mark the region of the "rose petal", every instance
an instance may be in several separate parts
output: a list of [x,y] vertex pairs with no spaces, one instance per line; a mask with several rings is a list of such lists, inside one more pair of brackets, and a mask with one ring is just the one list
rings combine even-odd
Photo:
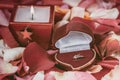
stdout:
[[98,34],[101,35],[110,31],[113,30],[113,27],[100,24],[96,22],[97,21],[83,19],[83,18],[76,17],[72,19],[71,22],[81,22],[85,24],[90,27],[94,34]]
[[58,52],[58,50],[48,50],[47,53],[51,55],[52,54],[54,54]]
[[3,11],[6,16],[7,19],[10,20],[11,14],[11,12],[6,9]]
[[71,19],[75,17],[79,17],[84,18],[85,12],[85,8],[79,7],[73,7],[71,10]]
[[9,46],[8,48],[7,44],[4,43],[3,39],[1,39],[0,42],[0,57],[3,57],[3,50],[5,49],[9,49]]
[[[94,20],[98,22],[98,23],[110,26],[114,27],[116,29],[120,29],[119,22],[120,24],[120,20],[118,19],[114,20],[116,19],[108,19],[98,18],[100,19],[96,19]],[[114,29],[113,28],[113,30],[114,30]]]
[[80,7],[87,8],[92,4],[94,4],[96,0],[82,0],[81,4],[80,2],[79,5]]
[[111,69],[112,69],[117,65],[119,64],[119,60],[115,59],[117,58],[110,57],[108,57],[106,58],[96,64],[103,66],[101,67],[105,67]]
[[103,76],[101,80],[119,80],[120,78],[119,79],[120,73],[120,66],[117,66],[107,74],[104,76]]
[[65,3],[73,7],[75,6],[79,6],[77,5],[83,0],[63,0],[63,3]]
[[35,75],[28,75],[24,77],[21,77],[14,75],[15,80],[32,80],[34,76]]
[[[68,71],[69,72],[59,73],[59,72],[54,72],[54,71],[52,71],[49,73],[49,76],[51,76],[53,78],[52,76],[54,76],[55,80],[88,80],[89,79],[89,80],[97,80],[90,74],[85,72],[77,72],[77,71]],[[47,80],[47,79],[46,80]],[[52,79],[51,79],[52,80]],[[53,80],[54,80],[54,79]]]
[[45,74],[45,79],[43,80],[56,80],[53,74],[52,76],[50,73],[46,73],[48,74]]
[[98,9],[92,12],[90,16],[91,18],[96,19],[94,18],[99,18],[112,19],[116,19],[118,17],[119,13],[118,9],[117,8],[113,8],[111,9],[107,9],[109,10],[103,9]]
[[43,70],[47,70],[53,67],[55,63],[48,59],[47,52],[41,47],[36,43],[34,42],[32,43],[30,43],[26,48],[23,55],[23,58],[26,63],[27,67],[28,65],[30,69],[28,70],[32,73],[35,73],[42,70],[43,72]]
[[9,22],[7,21],[9,21],[4,14],[2,10],[0,10],[0,25],[7,26],[9,25]]
[[90,67],[87,71],[87,72],[91,73],[95,73],[100,72],[103,68],[99,65],[94,65]]
[[31,80],[40,80],[38,79],[43,80],[44,80],[44,72],[43,71],[41,72],[37,72],[33,79]]
[[116,2],[114,2],[119,0],[96,0],[97,4],[102,8],[109,9],[113,7],[114,5],[115,7]]
[[108,36],[106,38],[102,40],[98,46],[102,56],[105,57],[112,55],[114,53],[116,53],[120,51],[119,48],[120,50],[120,43],[119,45],[120,37],[120,36],[114,33],[115,32],[110,32],[110,34],[108,34]]
[[12,66],[12,64],[6,62],[1,59],[0,60],[0,74],[11,74],[15,73],[18,69],[18,67],[16,66]]
[[87,11],[91,13],[92,12],[98,9],[99,9],[99,7],[97,3],[95,3],[91,5],[87,8]]
[[21,58],[24,50],[26,48],[20,47],[15,48],[7,49],[3,50],[4,56],[3,57],[4,61],[8,62]]

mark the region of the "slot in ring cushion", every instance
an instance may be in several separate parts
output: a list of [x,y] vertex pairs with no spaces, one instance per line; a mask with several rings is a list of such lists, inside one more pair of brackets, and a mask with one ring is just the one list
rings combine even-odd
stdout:
[[[94,62],[96,55],[96,53],[94,49],[93,50],[94,42],[94,36],[91,30],[87,24],[86,26],[86,24],[79,21],[75,21],[73,17],[73,19],[68,24],[61,27],[57,27],[54,29],[53,42],[55,48],[59,49],[59,52],[55,54],[55,59],[62,68],[66,70],[80,70],[90,65]],[[74,57],[77,56],[76,58]]]

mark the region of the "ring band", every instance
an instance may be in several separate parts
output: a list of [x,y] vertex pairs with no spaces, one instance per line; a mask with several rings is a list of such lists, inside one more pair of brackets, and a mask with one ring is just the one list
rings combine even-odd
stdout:
[[83,55],[77,54],[73,56],[73,59],[76,60],[80,59],[85,58]]

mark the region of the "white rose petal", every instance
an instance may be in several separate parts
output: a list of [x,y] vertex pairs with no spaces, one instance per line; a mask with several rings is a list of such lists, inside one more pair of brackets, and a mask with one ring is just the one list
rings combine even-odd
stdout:
[[116,19],[118,17],[119,13],[118,9],[117,8],[114,8],[110,9],[98,9],[92,12],[90,16],[92,18],[99,18],[112,19]]
[[65,3],[73,7],[75,6],[79,6],[77,5],[83,0],[63,0],[63,3]]
[[73,7],[71,11],[71,19],[75,17],[79,17],[84,18],[85,12],[85,8],[79,7]]
[[0,60],[0,74],[10,74],[15,73],[18,69],[18,67],[17,66],[13,66],[12,64],[6,62],[1,59]]
[[21,57],[22,57],[23,52],[25,48],[21,47],[16,47],[18,48],[7,49],[3,50],[4,54],[3,59],[5,60],[3,61],[9,62],[20,58]]
[[42,70],[41,72],[37,72],[37,73],[32,80],[44,80],[44,72]]

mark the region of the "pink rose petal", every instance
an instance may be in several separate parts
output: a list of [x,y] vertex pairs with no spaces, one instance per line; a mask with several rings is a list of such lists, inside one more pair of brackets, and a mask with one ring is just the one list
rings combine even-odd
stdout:
[[93,0],[82,0],[82,1],[79,5],[80,7],[87,8],[92,4],[93,4],[97,1]]
[[9,21],[6,17],[2,10],[0,10],[0,25],[7,26],[9,25],[9,22],[7,21]]
[[[115,0],[100,0],[96,0],[96,1],[101,8],[109,9],[116,5],[116,4]],[[116,0],[116,1],[120,1],[118,0]]]

